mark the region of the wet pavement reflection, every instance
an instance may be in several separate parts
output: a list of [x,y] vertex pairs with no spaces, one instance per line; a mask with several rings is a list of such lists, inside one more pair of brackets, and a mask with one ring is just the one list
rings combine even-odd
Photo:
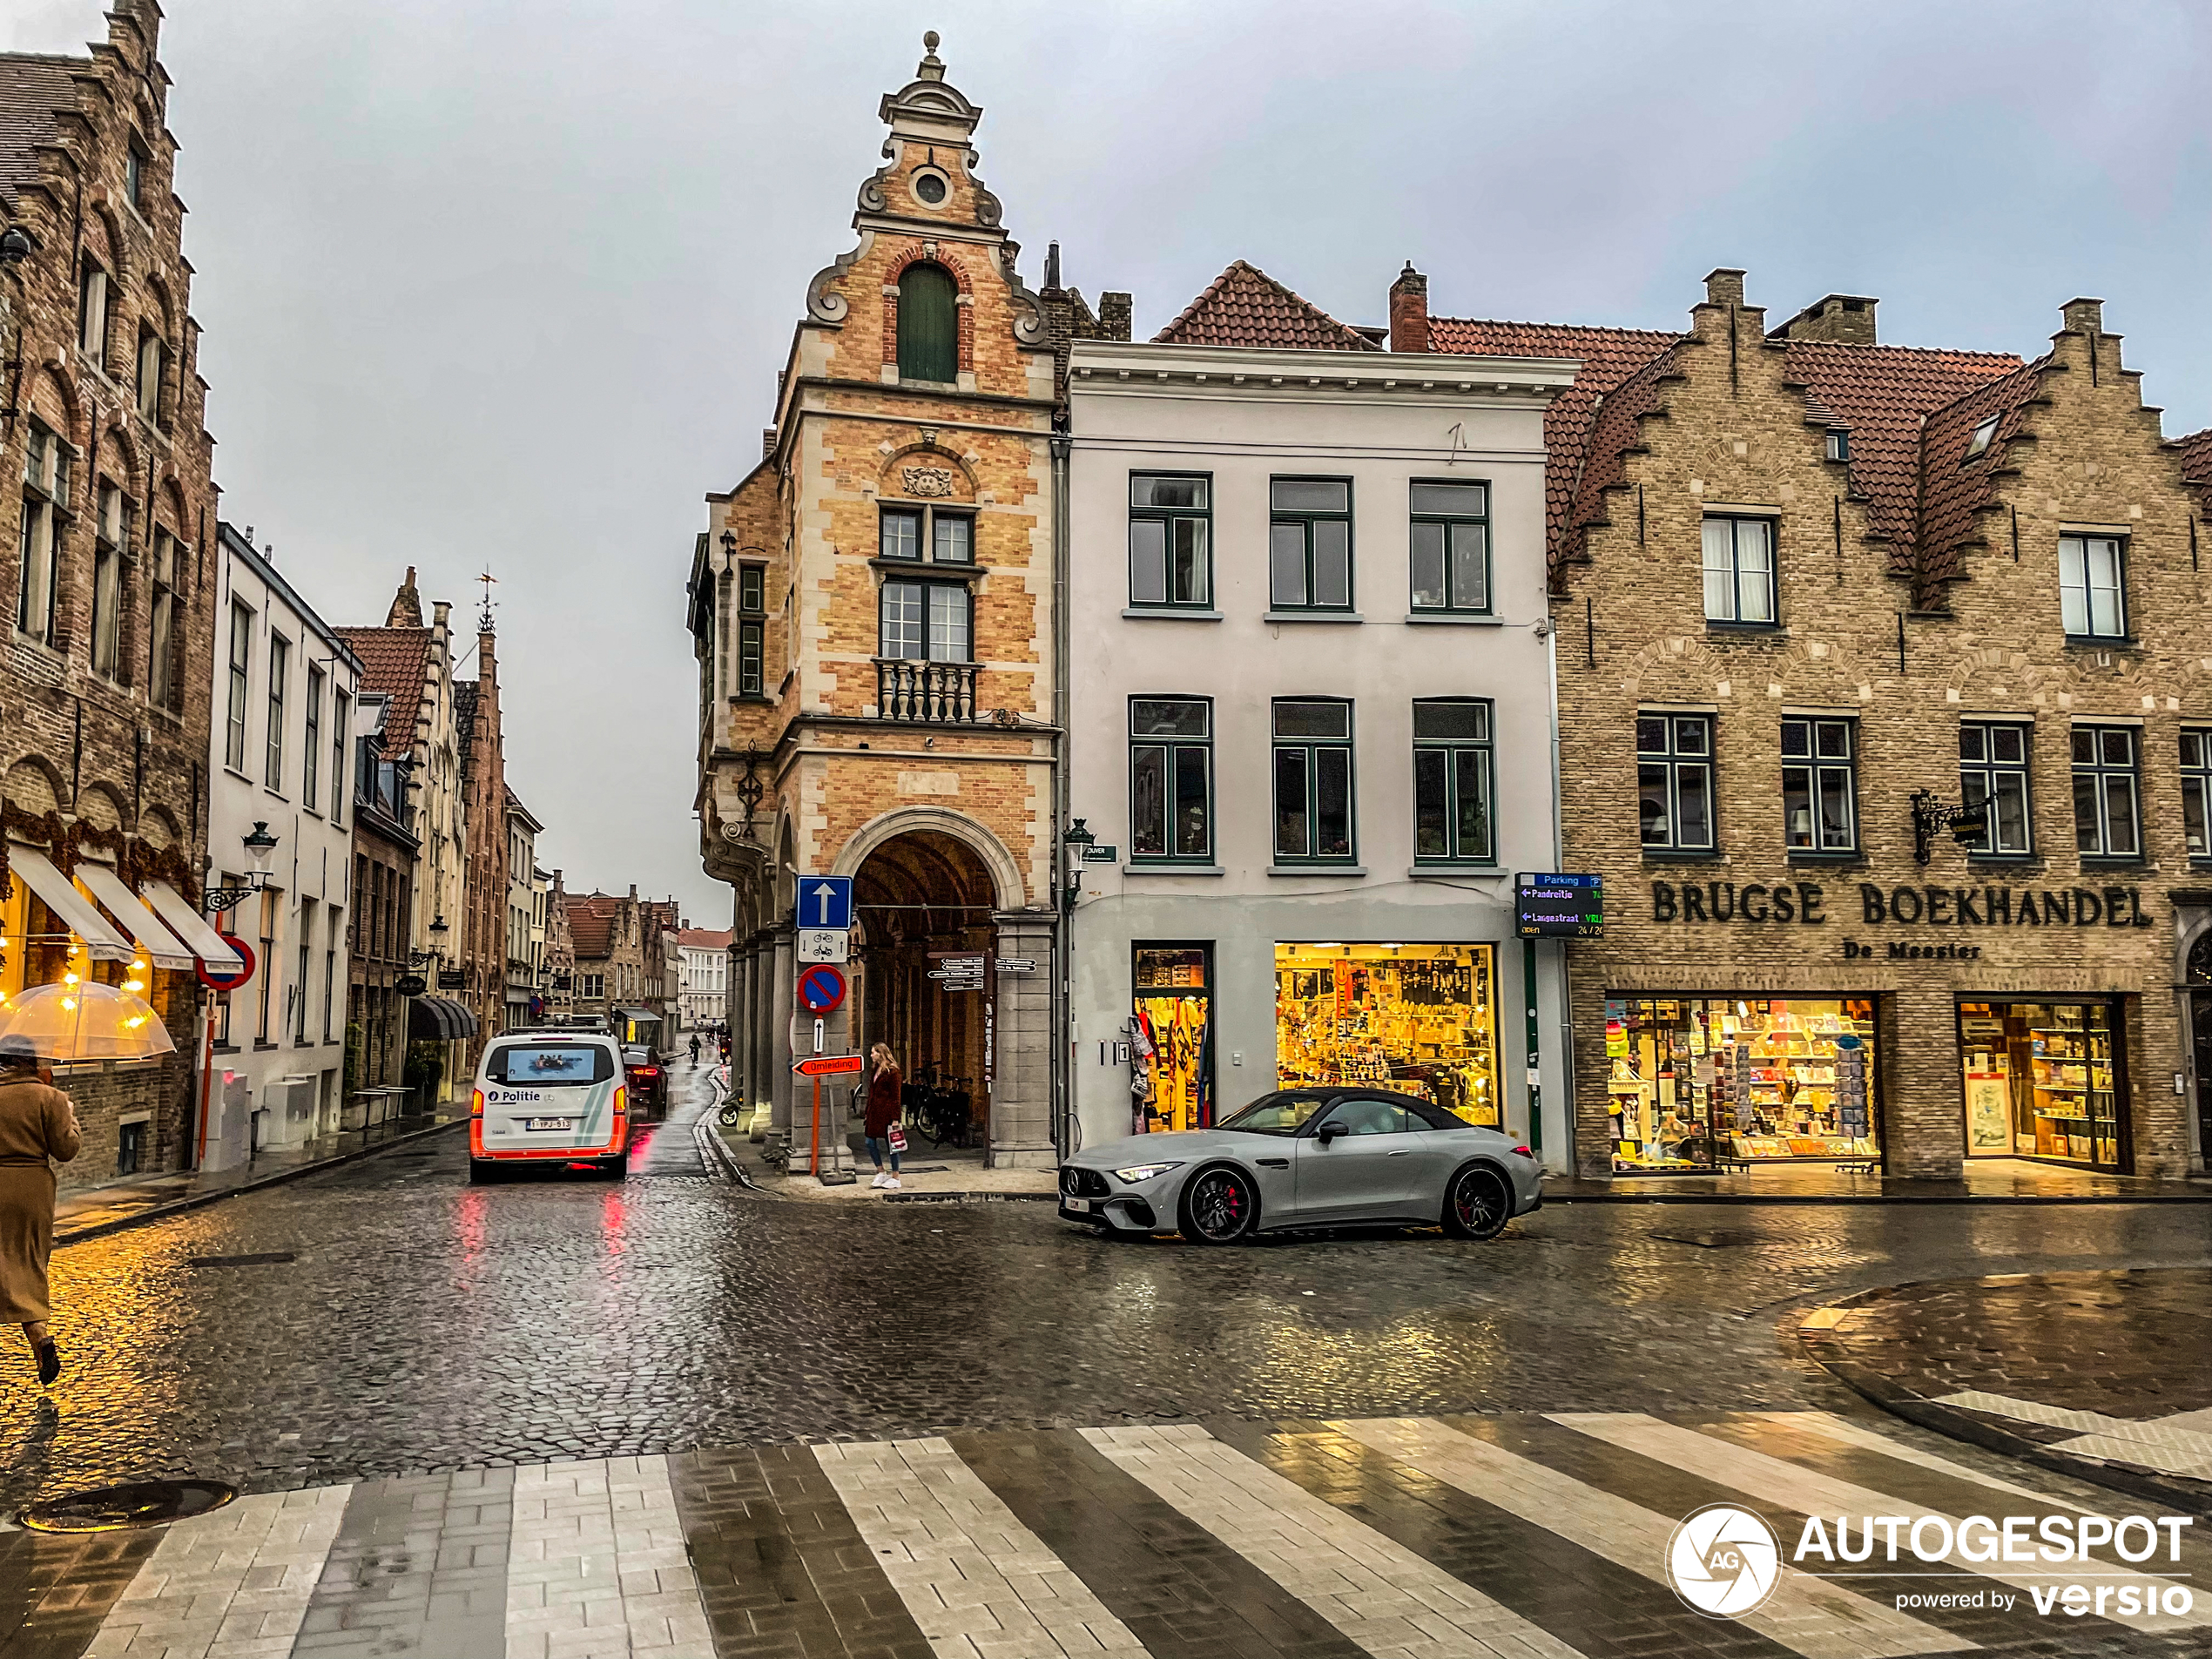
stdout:
[[[564,1170],[472,1189],[456,1134],[56,1252],[53,1282],[65,1374],[45,1408],[19,1343],[0,1351],[0,1501],[128,1480],[198,1474],[260,1490],[496,1463],[968,1427],[1049,1427],[1227,1414],[1275,1418],[1552,1410],[1735,1410],[1838,1405],[1844,1391],[1798,1352],[1791,1310],[1876,1284],[1999,1273],[2212,1263],[2200,1207],[1654,1208],[1614,1204],[1550,1206],[1487,1245],[1420,1232],[1275,1241],[1228,1251],[1104,1239],[1057,1221],[1047,1204],[820,1206],[769,1200],[707,1177],[690,1133],[692,1103],[634,1144],[626,1182]],[[290,1252],[292,1261],[219,1266],[192,1259]]]

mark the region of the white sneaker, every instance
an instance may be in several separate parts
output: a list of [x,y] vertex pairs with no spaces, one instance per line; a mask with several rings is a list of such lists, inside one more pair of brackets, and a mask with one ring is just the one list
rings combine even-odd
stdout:
[[892,1176],[886,1178],[881,1184],[886,1190],[896,1190],[900,1189],[900,1183],[897,1176]]
[[874,1177],[871,1184],[872,1187],[879,1189],[883,1188],[889,1178],[884,1172],[879,1171]]

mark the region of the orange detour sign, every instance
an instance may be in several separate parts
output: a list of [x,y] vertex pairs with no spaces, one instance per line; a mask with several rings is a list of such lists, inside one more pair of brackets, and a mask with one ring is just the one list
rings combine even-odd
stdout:
[[865,1057],[859,1055],[817,1055],[802,1058],[793,1063],[793,1075],[804,1076],[817,1076],[861,1072],[865,1068]]

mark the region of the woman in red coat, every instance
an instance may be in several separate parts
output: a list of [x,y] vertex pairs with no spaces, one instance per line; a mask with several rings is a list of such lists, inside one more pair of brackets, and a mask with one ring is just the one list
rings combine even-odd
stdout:
[[[887,1045],[879,1042],[870,1049],[873,1069],[868,1082],[864,1130],[867,1149],[877,1171],[873,1187],[898,1190],[900,1152],[889,1145],[890,1134],[902,1110],[902,1075]],[[884,1168],[887,1151],[890,1167],[887,1175]]]

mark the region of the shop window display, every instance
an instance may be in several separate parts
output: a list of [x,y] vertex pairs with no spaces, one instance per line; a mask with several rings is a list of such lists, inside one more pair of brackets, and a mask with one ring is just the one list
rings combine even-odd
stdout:
[[1211,1127],[1214,1118],[1211,1087],[1209,948],[1203,945],[1138,945],[1134,948],[1133,1051],[1133,1132],[1183,1130]]
[[1368,1082],[1429,1099],[1472,1123],[1503,1128],[1497,1053],[1495,949],[1490,945],[1278,943],[1276,947],[1277,1013],[1276,1062],[1278,1088]]
[[1696,997],[1609,998],[1605,1008],[1613,1167],[1617,1174],[1710,1170],[1723,1162],[1868,1159],[1878,1157],[1874,1007],[1867,999]]
[[1959,1018],[1966,1101],[1967,1150],[1971,1156],[2034,1157],[2116,1170],[2121,1167],[2121,1090],[2114,1062],[2118,1021],[2108,1003],[1960,1003]]

